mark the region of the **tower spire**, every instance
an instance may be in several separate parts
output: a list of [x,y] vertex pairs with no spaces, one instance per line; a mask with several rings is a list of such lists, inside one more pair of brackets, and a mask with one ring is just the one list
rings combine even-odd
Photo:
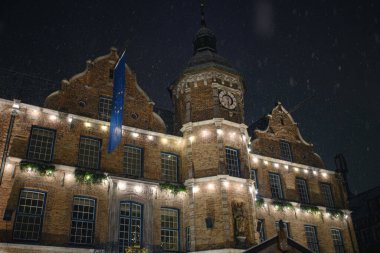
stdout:
[[205,8],[205,0],[200,0],[200,4],[201,16],[201,26],[206,26],[205,17],[204,6]]

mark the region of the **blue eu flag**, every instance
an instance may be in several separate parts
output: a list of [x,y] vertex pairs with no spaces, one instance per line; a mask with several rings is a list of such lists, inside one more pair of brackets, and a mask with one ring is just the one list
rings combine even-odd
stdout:
[[125,50],[122,55],[119,59],[115,67],[114,72],[113,96],[112,101],[112,109],[110,123],[109,139],[108,148],[108,153],[110,153],[118,146],[121,141],[122,137],[122,125],[123,113],[124,101],[125,79]]

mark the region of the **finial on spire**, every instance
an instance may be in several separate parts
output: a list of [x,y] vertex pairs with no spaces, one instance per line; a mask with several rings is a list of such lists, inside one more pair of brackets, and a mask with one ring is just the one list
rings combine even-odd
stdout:
[[205,0],[200,0],[201,17],[201,26],[206,26],[205,17],[204,9],[205,5]]

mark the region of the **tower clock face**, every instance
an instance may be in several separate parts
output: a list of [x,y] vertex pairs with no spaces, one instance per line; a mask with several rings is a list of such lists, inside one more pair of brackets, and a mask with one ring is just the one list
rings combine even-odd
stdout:
[[219,98],[220,102],[225,108],[229,109],[233,109],[237,106],[237,102],[235,97],[234,96],[231,92],[221,91],[219,94]]

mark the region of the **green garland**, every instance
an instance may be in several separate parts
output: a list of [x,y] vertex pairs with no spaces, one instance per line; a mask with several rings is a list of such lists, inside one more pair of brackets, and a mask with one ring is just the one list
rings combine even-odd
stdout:
[[294,210],[294,209],[293,205],[289,202],[285,201],[273,200],[272,203],[272,205],[274,205],[276,209],[280,211],[284,211],[285,209],[289,209]]
[[76,181],[80,183],[93,184],[98,184],[102,183],[105,178],[106,180],[106,175],[103,173],[98,173],[76,169],[75,171],[75,175]]
[[326,212],[331,215],[329,216],[333,219],[337,218],[342,219],[344,216],[344,212],[342,210],[336,209],[332,209],[328,208],[327,207]]
[[160,183],[159,185],[161,190],[166,190],[174,194],[175,195],[179,193],[180,192],[187,192],[186,186],[182,185],[183,184],[177,185],[179,184],[164,183]]
[[20,167],[21,171],[30,171],[37,172],[42,176],[51,176],[56,170],[55,166],[54,165],[39,163],[31,161],[21,161],[20,163]]
[[301,204],[300,207],[300,209],[304,212],[310,213],[312,214],[316,214],[320,213],[320,209],[317,206],[305,204]]
[[264,204],[264,199],[262,198],[257,198],[255,202],[256,206],[259,208],[261,208]]

